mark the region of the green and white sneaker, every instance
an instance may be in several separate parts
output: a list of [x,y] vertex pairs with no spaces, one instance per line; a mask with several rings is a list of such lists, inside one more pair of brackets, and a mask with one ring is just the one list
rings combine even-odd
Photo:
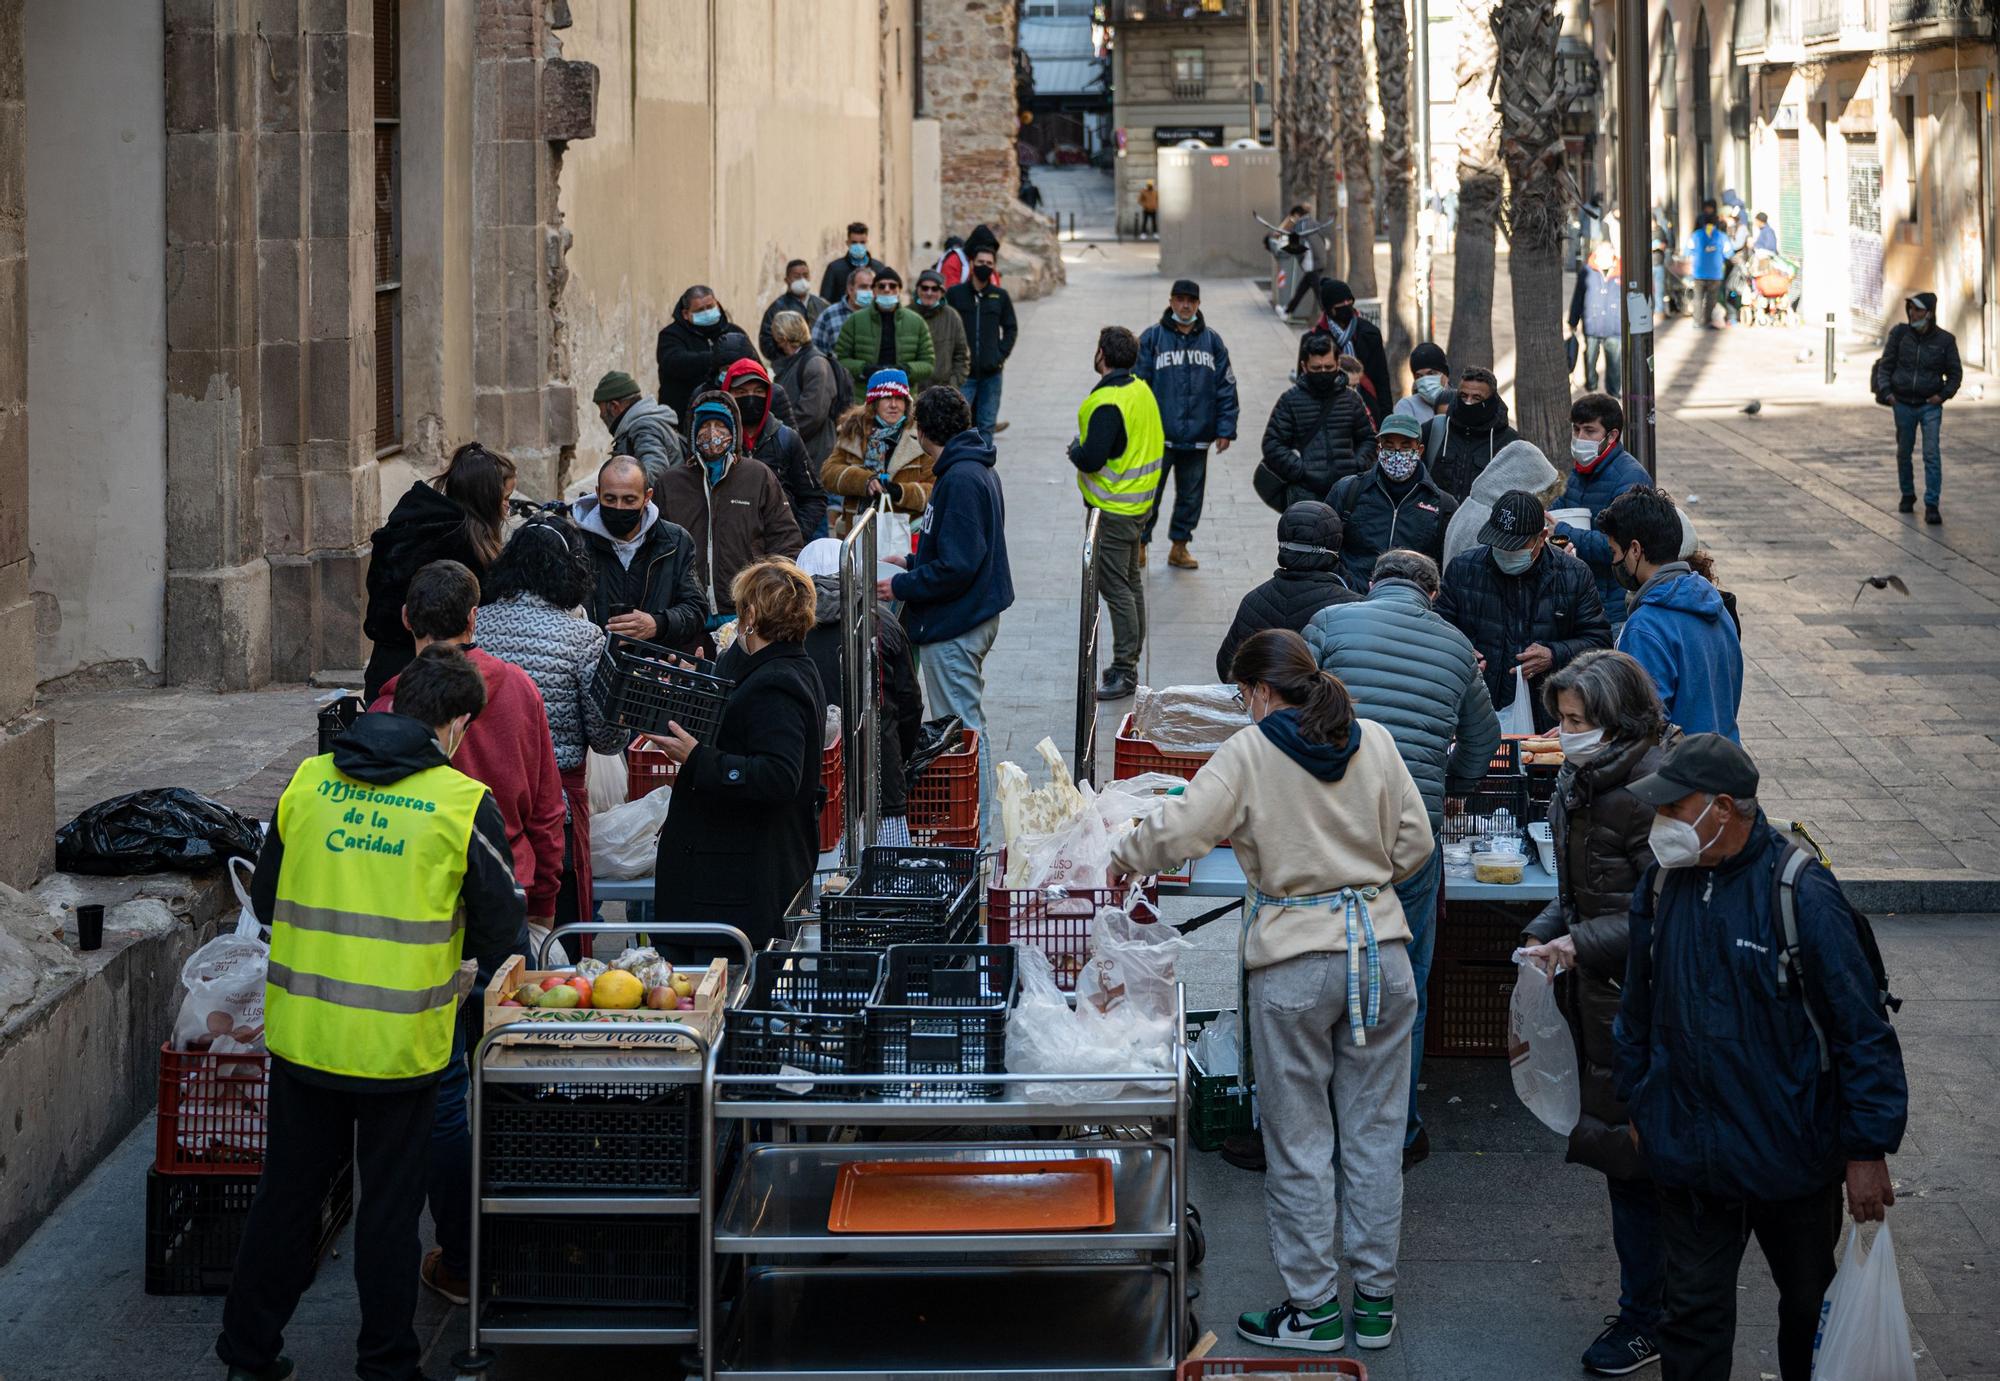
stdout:
[[1337,1295],[1315,1310],[1305,1311],[1286,1301],[1270,1311],[1244,1313],[1239,1318],[1237,1333],[1245,1339],[1264,1346],[1318,1352],[1340,1351],[1346,1342],[1344,1315]]
[[1390,1345],[1395,1329],[1395,1314],[1393,1296],[1385,1298],[1372,1297],[1357,1289],[1354,1295],[1353,1305],[1356,1341],[1363,1349],[1381,1349]]

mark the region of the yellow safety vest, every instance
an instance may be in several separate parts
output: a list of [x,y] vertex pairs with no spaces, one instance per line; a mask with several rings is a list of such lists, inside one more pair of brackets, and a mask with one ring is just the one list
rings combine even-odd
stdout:
[[1155,492],[1161,482],[1165,447],[1164,429],[1155,397],[1146,382],[1133,377],[1120,386],[1095,388],[1083,401],[1078,413],[1078,438],[1087,437],[1091,415],[1099,406],[1115,406],[1121,414],[1126,436],[1126,449],[1095,473],[1078,471],[1077,482],[1086,503],[1115,515],[1142,516],[1150,510]]
[[266,991],[266,1038],[271,1053],[306,1068],[361,1078],[404,1079],[436,1073],[449,1062],[456,1011],[456,978],[463,947],[462,883],[476,812],[488,788],[448,765],[422,770],[392,785],[378,786],[341,774],[329,753],[303,762],[280,800],[276,821],[285,847],[277,885]]

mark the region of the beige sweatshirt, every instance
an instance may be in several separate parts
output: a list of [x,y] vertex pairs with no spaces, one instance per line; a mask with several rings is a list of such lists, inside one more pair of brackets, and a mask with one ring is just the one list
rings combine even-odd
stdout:
[[[1338,782],[1322,782],[1292,760],[1254,725],[1231,736],[1185,790],[1113,846],[1114,858],[1127,872],[1152,873],[1210,852],[1222,839],[1230,840],[1248,884],[1269,896],[1298,897],[1371,886],[1381,889],[1368,904],[1378,942],[1405,941],[1411,936],[1399,899],[1389,884],[1411,877],[1431,855],[1434,843],[1426,806],[1387,729],[1371,720],[1356,720],[1363,741]],[[1259,908],[1246,937],[1244,966],[1255,969],[1306,953],[1347,950],[1344,913],[1336,906],[1290,907],[1271,905]]]

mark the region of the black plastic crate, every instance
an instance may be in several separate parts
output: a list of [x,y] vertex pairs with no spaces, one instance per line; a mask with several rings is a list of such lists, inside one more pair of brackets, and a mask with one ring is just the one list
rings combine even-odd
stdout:
[[[825,951],[762,951],[754,957],[746,996],[741,1006],[724,1009],[725,1035],[717,1058],[721,1074],[773,1075],[800,1070],[806,1074],[855,1075],[868,1073],[865,1010],[881,981],[883,960],[877,952]],[[797,1084],[724,1086],[724,1097],[755,1100],[805,1096],[852,1101],[871,1096],[866,1085],[827,1085],[820,1089],[803,1076]]]
[[1207,1073],[1193,1057],[1192,1046],[1203,1029],[1222,1015],[1222,1011],[1191,1011],[1186,1014],[1186,1038],[1190,1048],[1189,1069],[1190,1134],[1195,1147],[1204,1152],[1219,1151],[1228,1136],[1250,1133],[1254,1128],[1252,1090],[1245,1087],[1237,1075]]
[[360,697],[350,692],[342,694],[322,706],[318,712],[318,753],[325,754],[331,751],[333,740],[347,731],[366,709]]
[[656,1086],[610,1083],[567,1082],[543,1084],[488,1084],[481,1092],[481,1170],[486,1192],[619,1192],[691,1195],[699,1191],[701,1120],[698,1087],[691,1084]]
[[617,1217],[506,1214],[481,1216],[479,1269],[483,1305],[516,1305],[647,1310],[691,1311],[698,1305],[699,1219],[688,1215]]
[[[147,1170],[144,1290],[151,1295],[220,1295],[228,1292],[259,1175],[178,1174]],[[331,1181],[322,1207],[314,1257],[315,1270],[352,1214],[354,1185],[352,1160],[344,1162]]]
[[624,728],[664,735],[673,721],[699,742],[710,743],[718,729],[733,681],[717,676],[713,664],[637,640],[609,634],[605,650],[591,681],[590,694],[595,707],[608,719]]
[[[918,945],[895,945],[887,951],[881,988],[867,1010],[870,1065],[879,1074],[991,1074],[1004,1072],[1006,1026],[1016,993],[1016,956],[1012,945]],[[898,1101],[950,1101],[1001,1098],[1006,1085],[969,1080],[960,1082],[884,1086],[883,1097]]]
[[1509,811],[1515,832],[1524,832],[1529,820],[1528,778],[1516,773],[1488,775],[1477,790],[1449,797],[1443,821],[1442,840],[1446,842],[1473,840],[1488,831],[1493,816],[1502,809]]
[[978,923],[979,853],[972,849],[873,847],[866,849],[854,880],[843,892],[821,894],[822,945],[829,950],[881,950],[899,944],[952,944],[972,940]]
[[1447,900],[1435,924],[1435,956],[1439,959],[1510,963],[1513,950],[1523,944],[1522,929],[1542,909],[1543,903],[1463,901]]

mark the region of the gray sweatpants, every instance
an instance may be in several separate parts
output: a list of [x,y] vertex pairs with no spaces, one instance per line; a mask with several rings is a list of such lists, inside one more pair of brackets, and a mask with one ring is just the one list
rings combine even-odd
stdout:
[[1379,1025],[1366,1029],[1367,1045],[1354,1045],[1347,1014],[1347,956],[1332,952],[1300,956],[1248,973],[1248,1000],[1267,1168],[1264,1184],[1273,1256],[1292,1304],[1310,1311],[1336,1295],[1340,1253],[1331,1229],[1336,1220],[1356,1285],[1376,1297],[1394,1294],[1399,1247],[1403,1188],[1401,1164],[1407,1109],[1411,1037],[1418,1004],[1412,971],[1402,941],[1380,945],[1381,992]]

